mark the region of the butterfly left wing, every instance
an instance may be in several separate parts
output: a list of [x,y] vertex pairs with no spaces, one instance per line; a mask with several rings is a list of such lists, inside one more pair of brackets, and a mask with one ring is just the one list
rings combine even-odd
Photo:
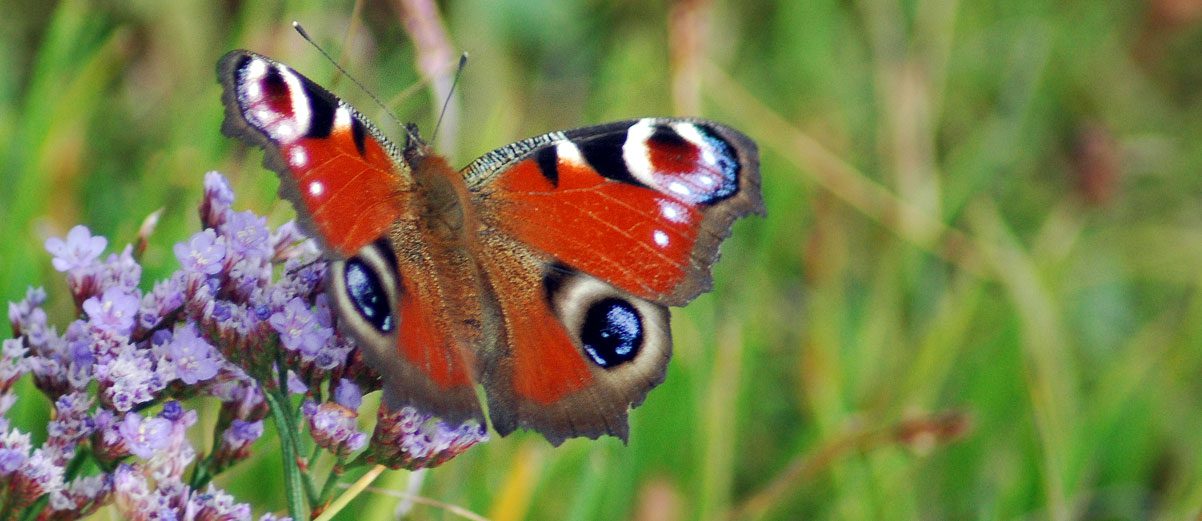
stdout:
[[628,409],[641,403],[648,391],[663,380],[671,348],[668,305],[682,305],[710,287],[710,268],[734,220],[749,213],[763,213],[759,184],[758,155],[754,143],[736,130],[703,120],[649,118],[538,136],[492,152],[463,169],[480,216],[481,250],[477,259],[497,301],[498,346],[481,352],[481,381],[487,393],[492,424],[503,435],[519,427],[532,428],[556,443],[570,437],[609,434],[626,439]]
[[281,196],[292,201],[305,234],[316,239],[331,262],[326,283],[340,329],[350,333],[383,381],[385,403],[394,411],[409,404],[448,421],[477,420],[485,420],[475,390],[475,360],[471,357],[479,337],[480,302],[476,294],[475,267],[468,252],[445,241],[431,240],[419,217],[424,200],[415,197],[413,160],[425,159],[424,149],[411,138],[402,151],[391,143],[353,108],[298,72],[278,62],[249,51],[235,50],[225,55],[217,65],[226,109],[222,132],[264,149],[266,166],[279,174]]
[[331,93],[289,67],[250,51],[237,50],[227,53],[218,63],[218,75],[223,86],[223,100],[226,110],[221,132],[265,149],[264,165],[280,175],[280,196],[295,204],[302,229],[335,258],[343,259],[352,256],[386,232],[403,212],[397,194],[410,190],[408,173],[397,149],[356,111]]

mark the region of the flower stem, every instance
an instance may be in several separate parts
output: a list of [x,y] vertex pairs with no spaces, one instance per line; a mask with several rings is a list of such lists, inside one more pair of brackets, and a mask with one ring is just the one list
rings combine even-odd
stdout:
[[285,394],[281,400],[280,392],[266,391],[264,395],[269,403],[269,409],[274,423],[280,436],[281,447],[284,470],[285,494],[289,515],[292,519],[297,520],[306,519],[302,514],[304,510],[304,500],[300,473],[296,458],[294,431],[293,427],[287,418],[287,413],[284,408],[288,406]]

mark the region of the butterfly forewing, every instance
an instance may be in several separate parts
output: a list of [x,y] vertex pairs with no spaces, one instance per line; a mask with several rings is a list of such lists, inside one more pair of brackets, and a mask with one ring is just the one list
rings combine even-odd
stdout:
[[362,119],[356,111],[310,80],[284,65],[247,51],[232,51],[219,62],[219,74],[223,82],[226,113],[223,132],[266,149],[264,165],[281,175],[280,194],[297,206],[303,227],[330,252],[341,258],[349,257],[386,232],[402,211],[398,194],[408,188],[404,163],[396,160],[399,155],[395,147]]

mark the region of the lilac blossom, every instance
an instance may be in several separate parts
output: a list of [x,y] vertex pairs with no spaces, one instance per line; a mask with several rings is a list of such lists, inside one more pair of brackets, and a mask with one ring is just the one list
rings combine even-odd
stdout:
[[10,484],[13,504],[20,508],[33,503],[36,499],[44,494],[53,493],[60,490],[64,487],[64,479],[65,467],[55,462],[55,458],[46,450],[40,448],[34,450],[31,456],[15,471]]
[[362,393],[359,386],[349,379],[341,378],[338,383],[333,392],[333,398],[335,402],[351,410],[358,410],[362,402]]
[[150,350],[134,349],[127,349],[120,352],[116,358],[104,364],[98,364],[94,371],[100,383],[101,398],[102,402],[120,412],[128,411],[137,405],[149,402],[165,387],[163,380],[154,370],[154,362]]
[[298,352],[304,360],[311,360],[317,357],[320,352],[330,341],[335,334],[330,328],[322,326],[306,304],[298,297],[289,301],[284,310],[273,314],[269,319],[269,323],[279,334],[282,345],[288,350]]
[[140,283],[142,267],[133,257],[133,245],[126,245],[120,254],[111,254],[103,264],[99,265],[96,275],[100,288],[110,288],[115,287],[122,288],[128,291],[135,291]]
[[29,370],[29,365],[25,355],[29,352],[20,339],[4,339],[0,345],[0,393],[7,393],[18,378]]
[[357,430],[358,412],[334,402],[329,402],[318,404],[309,400],[302,408],[302,412],[308,420],[311,434],[318,445],[331,451],[340,456],[346,456],[363,448],[368,441],[366,435]]
[[195,327],[191,324],[186,323],[176,326],[173,337],[167,344],[163,358],[170,363],[174,370],[174,376],[187,385],[192,385],[215,377],[222,361],[221,357],[213,347],[203,338],[197,335]]
[[76,519],[90,514],[106,503],[113,487],[112,475],[106,474],[101,474],[76,478],[62,489],[51,494],[49,502],[50,513],[47,519],[54,520],[61,519],[65,520]]
[[226,255],[226,245],[223,237],[218,237],[212,229],[206,229],[193,235],[189,242],[175,245],[174,252],[185,272],[207,275],[215,275],[221,271],[223,261]]
[[107,245],[107,239],[101,236],[93,236],[88,228],[82,225],[77,225],[70,230],[65,238],[52,237],[46,240],[45,245],[46,250],[53,255],[52,264],[57,271],[64,272],[88,267],[97,260]]
[[221,436],[221,442],[213,456],[214,466],[219,469],[225,468],[237,461],[244,459],[249,455],[250,446],[262,436],[264,428],[262,420],[252,421],[246,421],[235,418]]
[[88,298],[83,304],[83,309],[89,319],[89,323],[102,330],[118,334],[130,335],[139,306],[139,299],[124,289],[114,287],[105,290],[101,296]]
[[257,258],[266,258],[272,251],[271,235],[266,226],[266,218],[258,216],[252,212],[229,212],[226,219],[219,228],[225,237],[229,238],[228,243],[231,253],[244,257]]
[[205,174],[204,183],[204,196],[199,211],[201,222],[203,228],[216,228],[224,222],[234,200],[235,196],[226,179],[219,172],[211,171]]
[[457,425],[450,424],[410,406],[406,406],[395,412],[382,405],[379,409],[375,431],[372,436],[370,460],[389,467],[414,469],[438,465],[450,459],[476,444],[488,440],[487,430],[473,419]]
[[166,419],[154,417],[150,418],[144,418],[137,413],[127,412],[118,429],[131,453],[143,459],[149,459],[156,453],[167,447],[170,441],[169,437],[172,429],[172,422]]

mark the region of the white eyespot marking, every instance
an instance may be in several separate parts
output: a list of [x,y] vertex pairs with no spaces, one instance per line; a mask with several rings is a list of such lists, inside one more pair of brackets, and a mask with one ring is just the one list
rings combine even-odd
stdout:
[[293,147],[289,153],[289,164],[294,168],[302,168],[306,166],[308,161],[307,152],[302,147]]
[[340,106],[335,110],[334,123],[334,128],[339,131],[344,131],[349,130],[352,124],[352,116],[349,110],[344,106]]
[[308,184],[308,192],[310,196],[317,197],[321,196],[325,190],[324,184],[319,181],[313,181]]
[[707,186],[711,186],[715,184],[715,181],[712,176],[708,175],[702,175],[697,178],[700,183]]
[[277,70],[287,87],[291,112],[290,117],[283,115],[279,124],[274,127],[268,126],[264,128],[275,141],[285,144],[292,143],[308,131],[311,121],[312,113],[307,94],[299,77],[289,68],[281,64],[276,64]]
[[679,181],[671,181],[668,185],[668,190],[673,193],[686,197],[692,195],[692,191],[690,187],[683,183]]
[[651,160],[648,142],[654,131],[654,120],[649,118],[643,118],[627,129],[627,135],[622,147],[623,159],[630,174],[636,179],[648,186],[657,186],[655,179],[655,174]]
[[289,144],[294,142],[298,138],[300,133],[292,122],[287,120],[281,120],[272,128],[266,128],[274,139],[282,144]]
[[257,102],[263,97],[262,88],[259,82],[255,81],[245,84],[243,90],[246,101],[252,103]]
[[558,160],[566,161],[576,165],[582,166],[587,164],[579,148],[571,140],[563,140],[556,144],[556,153]]
[[655,243],[662,248],[666,248],[670,242],[667,234],[662,230],[654,230],[652,235]]
[[660,200],[659,202],[660,212],[661,216],[670,222],[677,223],[684,223],[686,220],[686,209],[679,204],[669,200]]
[[260,58],[253,58],[246,67],[245,78],[248,81],[257,83],[267,72],[268,64],[266,61]]
[[[694,145],[701,151],[701,159],[704,164],[714,166],[718,165],[718,160],[715,155],[713,147],[709,141],[702,135],[695,124],[679,122],[673,124],[673,128],[680,136]],[[702,182],[711,185],[715,182],[711,179],[707,181]]]

